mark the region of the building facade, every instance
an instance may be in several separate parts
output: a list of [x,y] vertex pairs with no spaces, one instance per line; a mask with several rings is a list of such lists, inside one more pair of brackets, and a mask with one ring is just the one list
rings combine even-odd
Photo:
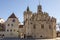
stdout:
[[29,8],[28,6],[26,11],[24,11],[24,24],[26,37],[41,38],[55,38],[56,36],[56,18],[52,17],[49,16],[47,12],[43,12],[42,10],[42,6],[40,5],[38,5],[37,12],[35,13],[31,13],[33,12],[29,10]]
[[56,38],[56,18],[52,17],[49,16],[47,12],[43,12],[42,10],[42,6],[40,5],[38,5],[37,10],[37,11],[38,12],[34,13],[31,11],[30,10],[28,6],[26,11],[24,11],[24,21],[23,25],[21,25],[18,19],[13,12],[4,23],[5,27],[5,31],[4,32],[0,32],[0,36],[2,33],[2,36],[7,37],[14,37],[27,38]]
[[14,13],[12,13],[8,18],[6,22],[5,21],[6,28],[5,32],[7,33],[5,34],[7,38],[8,37],[18,37],[19,35],[19,31],[18,33],[19,29],[18,31],[19,27],[19,21],[17,17],[16,17]]

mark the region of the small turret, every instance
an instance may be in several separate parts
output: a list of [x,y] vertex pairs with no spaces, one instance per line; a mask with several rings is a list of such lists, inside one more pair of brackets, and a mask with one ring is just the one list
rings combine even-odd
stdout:
[[28,5],[26,11],[24,11],[24,21],[29,20],[31,17],[32,13],[29,8],[29,7]]
[[39,3],[37,10],[37,12],[42,12],[42,7]]

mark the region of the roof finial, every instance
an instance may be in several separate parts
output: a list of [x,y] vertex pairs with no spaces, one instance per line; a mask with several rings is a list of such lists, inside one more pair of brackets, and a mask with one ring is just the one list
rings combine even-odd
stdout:
[[29,2],[27,2],[27,11],[29,11]]
[[29,6],[27,6],[27,11],[29,11]]

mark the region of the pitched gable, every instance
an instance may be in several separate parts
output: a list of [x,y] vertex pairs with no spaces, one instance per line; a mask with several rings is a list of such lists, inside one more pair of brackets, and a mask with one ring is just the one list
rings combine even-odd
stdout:
[[10,18],[17,18],[13,12],[9,17]]

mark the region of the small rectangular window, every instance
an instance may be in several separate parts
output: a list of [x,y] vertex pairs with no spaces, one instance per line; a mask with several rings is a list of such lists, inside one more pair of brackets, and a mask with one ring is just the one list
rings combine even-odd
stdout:
[[15,28],[14,31],[15,33]]
[[9,31],[12,32],[12,29]]
[[10,25],[13,26],[13,24]]
[[10,26],[10,24],[7,25]]
[[42,30],[44,27],[44,25],[42,23],[41,26]]
[[32,23],[31,22],[31,24],[32,24]]
[[8,29],[7,32],[9,31]]
[[36,29],[36,25],[34,25],[33,28]]
[[49,25],[49,29],[51,29],[51,25]]

